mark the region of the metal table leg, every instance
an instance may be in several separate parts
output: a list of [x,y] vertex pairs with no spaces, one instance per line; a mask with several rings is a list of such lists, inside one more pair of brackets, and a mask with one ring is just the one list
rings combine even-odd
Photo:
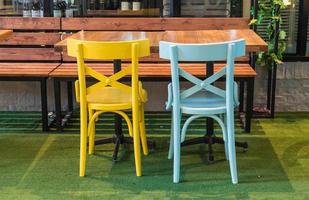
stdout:
[[41,104],[42,120],[42,129],[45,133],[46,130],[47,132],[49,128],[48,123],[48,111],[47,94],[47,89],[46,78],[42,78],[40,82],[41,96]]
[[245,127],[245,132],[249,132],[248,133],[251,131],[251,126],[252,112],[253,108],[254,88],[254,78],[250,78],[247,82],[247,95],[246,110]]
[[[207,118],[207,130],[206,134],[202,137],[194,138],[192,139],[186,140],[180,145],[182,146],[186,146],[190,145],[199,144],[203,143],[208,144],[208,159],[209,161],[213,161],[214,159],[212,147],[212,144],[224,144],[224,142],[223,138],[217,137],[214,134],[214,123],[213,119],[209,118]],[[207,72],[207,77],[211,76],[213,73],[213,62],[209,62],[206,64]],[[239,142],[235,141],[235,145],[238,147],[241,147],[245,149],[245,151],[248,147],[248,146],[247,142]],[[252,94],[248,94],[252,96],[253,96],[253,92]],[[251,105],[251,112],[252,110],[252,103]],[[250,117],[250,115],[249,115],[245,117]]]
[[240,81],[239,88],[239,97],[240,95],[239,102],[239,112],[243,112],[244,108],[244,82],[242,81]]
[[[97,140],[95,141],[95,145],[98,145],[110,143],[114,143],[115,145],[114,151],[113,154],[113,160],[116,161],[118,157],[119,148],[121,144],[133,144],[133,138],[129,137],[125,137],[123,134],[122,125],[122,117],[117,114],[115,114],[115,124],[114,122],[115,128],[115,134],[112,138],[108,138]],[[121,69],[121,60],[114,60],[114,73],[116,73],[120,71]],[[147,142],[150,148],[155,146],[154,141],[150,141],[148,140]]]
[[56,125],[57,131],[60,132],[62,131],[62,123],[61,106],[61,88],[60,81],[56,78],[54,78],[54,90],[55,106],[56,123]]
[[73,111],[73,92],[72,81],[68,81],[67,83],[67,87],[68,103],[68,111],[71,112]]

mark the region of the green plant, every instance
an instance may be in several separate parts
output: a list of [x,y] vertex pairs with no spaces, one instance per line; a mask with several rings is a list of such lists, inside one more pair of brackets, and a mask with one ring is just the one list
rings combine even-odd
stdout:
[[[282,64],[282,58],[286,48],[286,44],[285,40],[286,36],[286,32],[281,29],[282,18],[281,17],[281,9],[285,9],[286,5],[284,4],[284,0],[259,0],[258,2],[259,6],[257,14],[257,17],[252,19],[249,25],[259,25],[264,22],[268,23],[266,31],[267,37],[266,39],[268,43],[268,52],[263,52],[258,55],[257,63],[261,66],[272,67],[274,62],[277,64]],[[255,16],[255,10],[254,7],[251,11],[252,16]],[[276,38],[278,38],[278,45],[276,48]]]

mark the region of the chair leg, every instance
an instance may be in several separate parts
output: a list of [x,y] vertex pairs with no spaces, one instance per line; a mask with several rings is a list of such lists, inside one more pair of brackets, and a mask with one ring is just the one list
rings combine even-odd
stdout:
[[144,105],[143,103],[140,107],[140,123],[139,121],[140,134],[142,145],[142,147],[144,155],[148,155],[149,153],[147,141],[147,139],[145,131],[145,127],[144,110]]
[[235,139],[234,120],[234,115],[233,111],[232,113],[227,113],[227,126],[228,144],[229,161],[230,167],[230,171],[233,185],[238,183],[237,168],[236,158],[235,143]]
[[134,150],[135,160],[136,174],[137,176],[141,176],[142,175],[141,166],[141,157],[140,142],[139,127],[139,113],[137,109],[132,109],[133,121],[133,136]]
[[181,146],[180,135],[180,126],[181,116],[178,111],[174,108],[173,111],[173,131],[174,149],[174,155],[173,174],[173,181],[174,183],[178,183],[180,178],[180,150]]
[[86,162],[86,158],[87,140],[87,110],[85,105],[83,109],[81,104],[81,108],[80,125],[81,125],[80,130],[80,175],[81,177],[85,176]]
[[[95,122],[93,122],[91,126],[88,134],[89,138],[89,143],[88,152],[91,156],[94,152],[95,142]],[[89,109],[89,121],[90,121],[94,113],[95,112],[91,109]]]
[[174,146],[173,142],[174,144],[173,139],[173,130],[174,132],[173,127],[174,127],[173,124],[174,123],[173,120],[173,115],[172,113],[171,122],[171,126],[170,141],[169,148],[168,159],[172,159],[173,157],[173,144]]
[[227,123],[226,114],[223,115],[224,129],[222,129],[224,143],[225,151],[226,160],[229,160],[228,147],[228,142],[227,127]]

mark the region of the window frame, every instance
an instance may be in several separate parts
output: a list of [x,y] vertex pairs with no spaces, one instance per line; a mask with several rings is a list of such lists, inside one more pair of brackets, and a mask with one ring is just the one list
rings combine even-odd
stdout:
[[[283,59],[283,61],[309,61],[309,56],[306,56],[307,44],[308,19],[309,7],[309,1],[307,0],[299,0],[299,13],[297,33],[296,49],[296,53],[293,54],[289,53],[284,54]],[[256,15],[257,13],[257,6],[254,6],[255,10]],[[255,3],[259,2],[257,0],[253,0],[254,4]]]
[[[307,56],[306,56],[307,44],[308,19],[309,7],[309,1],[304,0],[300,0],[299,13],[299,19],[301,19],[298,23],[298,31],[296,51],[296,56],[302,57],[306,57],[307,57],[309,61],[309,57]],[[304,42],[305,41],[307,42]]]
[[[309,1],[307,0],[300,0],[299,5],[300,3],[299,10],[299,19],[303,19],[298,21],[297,39],[296,46],[296,53],[294,54],[284,54],[283,60],[286,61],[309,61],[309,56],[306,56],[307,44],[308,19],[309,7]],[[181,14],[181,0],[170,0],[170,17],[182,17]],[[256,9],[257,9],[257,8],[258,7],[253,5],[258,4],[258,0],[251,0],[251,5]],[[258,10],[255,10],[255,14],[257,15],[257,11]],[[307,42],[302,42],[305,41]]]
[[[309,2],[308,0],[300,0],[299,5],[300,3],[299,10],[299,19],[303,19],[298,21],[297,39],[296,44],[296,53],[294,54],[285,54],[283,60],[286,61],[309,61],[309,56],[307,55],[306,57],[307,51],[307,46],[308,24]],[[170,13],[169,17],[182,17],[181,14],[181,0],[170,0]],[[52,16],[52,10],[53,0],[45,0],[44,3],[44,17],[48,17]],[[256,3],[257,5],[258,0],[251,0],[251,4],[257,9],[257,7],[258,6],[254,6]],[[255,14],[257,14],[257,10],[256,11],[255,9]],[[241,1],[243,4],[242,0]]]
[[309,58],[308,54],[306,57],[307,51],[307,43],[308,25],[308,21],[309,5],[309,1],[304,0],[300,0],[299,5],[299,19],[303,19],[298,21],[297,39],[296,44],[296,53],[292,54],[291,53],[287,54],[284,54],[283,61],[287,62],[304,61],[309,62]]

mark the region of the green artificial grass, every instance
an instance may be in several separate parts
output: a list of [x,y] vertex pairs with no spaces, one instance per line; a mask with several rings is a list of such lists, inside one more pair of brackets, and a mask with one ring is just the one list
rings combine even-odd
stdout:
[[[157,142],[155,151],[147,156],[143,156],[143,177],[135,177],[134,157],[131,145],[121,148],[118,162],[113,163],[111,157],[113,150],[113,145],[97,146],[95,155],[87,157],[87,176],[83,178],[78,177],[79,161],[79,146],[78,123],[77,115],[71,120],[65,132],[60,134],[53,130],[48,134],[40,132],[40,113],[18,113],[0,112],[0,199],[7,200],[14,199],[51,199],[55,200],[88,199],[232,199],[309,199],[309,113],[286,113],[278,114],[275,119],[253,119],[252,133],[248,134],[242,132],[239,125],[237,125],[237,140],[249,142],[249,150],[245,153],[239,148],[237,154],[239,185],[232,185],[230,177],[228,163],[225,159],[223,145],[214,145],[215,162],[210,164],[207,160],[207,145],[198,145],[182,148],[181,175],[182,182],[178,184],[172,184],[172,161],[167,159],[168,141],[170,118],[167,113],[146,113],[148,136]],[[99,120],[97,139],[110,136],[113,132],[112,114]],[[205,132],[203,120],[196,120],[189,129],[189,137],[194,137]],[[219,134],[217,127],[215,132]]]

